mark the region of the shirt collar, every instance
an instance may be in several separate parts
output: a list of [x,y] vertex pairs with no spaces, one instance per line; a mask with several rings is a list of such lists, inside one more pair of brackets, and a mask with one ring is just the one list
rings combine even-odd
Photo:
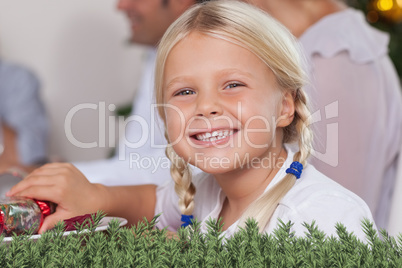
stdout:
[[299,39],[308,58],[317,53],[326,58],[332,57],[343,50],[349,53],[352,60],[358,63],[366,63],[374,60],[388,53],[388,49],[389,35],[369,26],[364,17],[363,13],[349,7],[348,9],[328,15],[323,18],[306,30]]

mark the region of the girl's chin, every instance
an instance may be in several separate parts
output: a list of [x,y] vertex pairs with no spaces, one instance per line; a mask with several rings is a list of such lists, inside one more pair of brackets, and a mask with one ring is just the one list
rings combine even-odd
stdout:
[[231,168],[227,168],[211,166],[198,166],[199,169],[206,173],[213,175],[223,174],[229,172],[234,170]]
[[232,171],[232,170],[236,169],[236,166],[228,159],[222,158],[224,159],[220,159],[216,157],[207,161],[200,160],[196,162],[192,162],[191,164],[195,166],[204,172],[212,174],[220,174]]

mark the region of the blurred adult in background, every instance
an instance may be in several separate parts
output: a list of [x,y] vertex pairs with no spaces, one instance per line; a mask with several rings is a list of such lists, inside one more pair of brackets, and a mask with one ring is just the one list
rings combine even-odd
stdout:
[[128,185],[149,183],[160,184],[170,177],[169,161],[165,155],[165,151],[163,147],[166,143],[161,122],[155,122],[156,116],[156,109],[152,107],[153,99],[153,75],[157,44],[170,24],[186,10],[194,4],[203,1],[189,0],[119,0],[116,7],[126,15],[132,31],[131,43],[149,46],[149,52],[138,91],[132,106],[132,120],[126,127],[125,137],[120,137],[118,151],[115,156],[110,159],[73,163],[90,181],[110,185]]
[[1,137],[0,144],[4,149],[0,155],[0,174],[10,170],[19,170],[22,172],[29,172],[38,165],[42,164],[47,161],[48,129],[48,123],[44,106],[40,97],[40,85],[36,76],[26,68],[0,60],[0,127]]
[[319,111],[321,119],[314,123],[315,133],[314,150],[320,152],[312,158],[313,165],[320,171],[332,178],[364,199],[372,211],[378,227],[386,228],[396,174],[398,158],[400,154],[402,134],[402,106],[400,82],[388,55],[389,36],[373,28],[365,20],[364,14],[347,6],[344,2],[333,0],[247,0],[251,3],[261,8],[279,20],[300,40],[307,58],[311,84],[307,90],[311,98],[313,111]]

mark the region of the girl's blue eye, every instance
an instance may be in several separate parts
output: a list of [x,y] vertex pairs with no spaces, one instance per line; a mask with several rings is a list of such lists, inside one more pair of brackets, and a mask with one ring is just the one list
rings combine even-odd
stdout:
[[195,92],[191,90],[187,89],[183,90],[182,90],[176,93],[175,96],[184,95],[190,95],[195,94]]
[[225,88],[233,88],[241,86],[243,86],[243,84],[237,83],[232,83],[228,84]]

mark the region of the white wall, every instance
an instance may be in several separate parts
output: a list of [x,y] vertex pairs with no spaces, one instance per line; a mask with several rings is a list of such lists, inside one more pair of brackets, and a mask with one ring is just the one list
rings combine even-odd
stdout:
[[[50,154],[68,161],[76,161],[96,159],[105,157],[111,149],[105,148],[81,149],[71,144],[66,137],[64,126],[64,121],[70,109],[80,103],[92,103],[97,104],[101,101],[106,101],[106,121],[110,113],[107,108],[110,103],[120,105],[132,101],[140,74],[140,69],[146,49],[140,47],[128,46],[125,41],[130,35],[130,30],[124,16],[115,8],[116,0],[0,0],[0,56],[4,59],[23,64],[35,71],[42,83],[42,96],[49,114],[51,125]],[[98,117],[98,110],[87,109],[77,113],[72,119],[72,132],[77,139],[84,142],[98,141]]]

